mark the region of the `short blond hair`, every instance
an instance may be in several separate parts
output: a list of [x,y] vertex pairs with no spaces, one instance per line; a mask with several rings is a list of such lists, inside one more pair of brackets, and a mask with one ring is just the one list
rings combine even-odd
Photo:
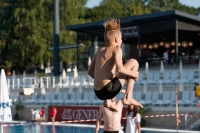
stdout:
[[110,19],[109,19],[103,23],[105,31],[104,35],[104,39],[106,43],[112,43],[115,38],[120,36],[121,35],[120,28],[120,21],[121,20],[112,18]]

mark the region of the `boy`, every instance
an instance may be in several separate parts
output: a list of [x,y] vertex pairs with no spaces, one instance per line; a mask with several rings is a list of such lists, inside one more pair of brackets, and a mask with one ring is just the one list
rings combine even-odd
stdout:
[[[111,101],[106,99],[112,99],[120,92],[126,80],[127,82],[126,91],[124,97],[123,102],[128,105],[131,104],[139,106],[143,107],[142,106],[142,105],[132,98],[132,93],[134,84],[138,79],[138,63],[136,60],[132,59],[128,60],[123,66],[122,59],[122,48],[121,50],[122,36],[120,30],[120,20],[118,19],[110,19],[103,24],[105,29],[104,37],[105,43],[106,41],[106,46],[100,49],[95,55],[92,60],[88,70],[88,75],[90,75],[93,79],[94,77],[94,90],[96,95],[99,99],[104,100],[103,106],[111,108],[109,109],[112,109],[116,107],[109,102]],[[118,72],[116,73],[115,74],[117,68]]]

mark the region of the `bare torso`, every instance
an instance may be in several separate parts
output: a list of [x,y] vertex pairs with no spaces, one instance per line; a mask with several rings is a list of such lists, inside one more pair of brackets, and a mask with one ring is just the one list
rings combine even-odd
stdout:
[[113,112],[102,106],[101,105],[103,115],[104,125],[104,130],[107,131],[119,131],[121,128],[121,120],[123,105],[122,100],[119,100],[115,105],[117,110],[119,111],[117,112]]
[[115,60],[114,62],[115,58],[114,60],[115,48],[117,47],[112,47],[112,46],[110,47],[104,47],[100,50],[98,52],[96,56],[95,68],[94,75],[95,75],[94,78],[94,86],[95,90],[99,90],[103,88],[106,84],[111,81],[116,71]]

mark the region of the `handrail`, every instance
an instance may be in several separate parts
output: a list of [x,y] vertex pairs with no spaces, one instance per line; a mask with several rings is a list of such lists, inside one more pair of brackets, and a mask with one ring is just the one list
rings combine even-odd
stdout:
[[[200,111],[196,112],[193,116],[192,118],[191,116],[188,120],[187,117],[189,116],[185,115],[185,129],[188,129],[187,125],[188,127],[188,122],[194,118],[196,115],[197,117],[200,113]],[[185,114],[188,114],[192,111],[190,111]],[[194,123],[190,125],[190,126],[194,124],[195,123],[197,122],[195,121]],[[200,119],[197,120],[198,122],[199,120]]]

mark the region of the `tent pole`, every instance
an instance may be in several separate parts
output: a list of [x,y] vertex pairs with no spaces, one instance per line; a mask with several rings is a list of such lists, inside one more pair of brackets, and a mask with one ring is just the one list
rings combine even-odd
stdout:
[[3,121],[1,124],[1,133],[3,133]]

